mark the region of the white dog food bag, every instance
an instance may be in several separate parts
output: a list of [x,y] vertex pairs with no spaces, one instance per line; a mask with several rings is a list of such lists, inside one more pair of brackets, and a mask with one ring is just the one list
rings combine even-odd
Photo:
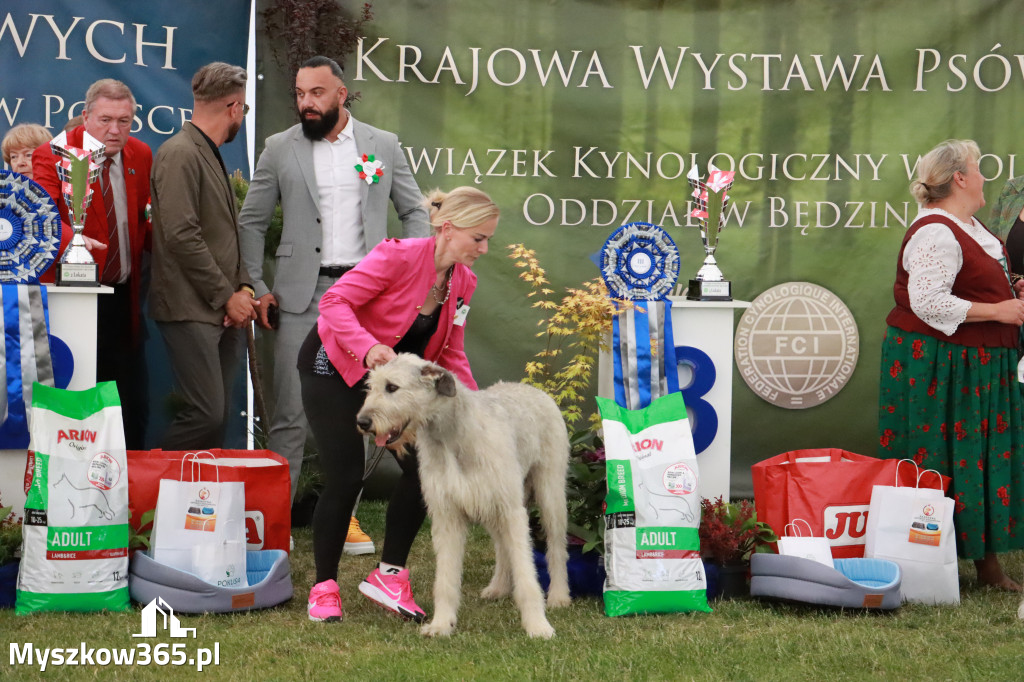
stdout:
[[631,614],[699,611],[710,612],[706,596],[706,578],[699,551],[700,498],[697,485],[698,473],[695,451],[683,399],[678,392],[654,400],[646,409],[628,410],[607,399],[597,398],[603,424],[608,492],[606,498],[605,565],[607,576],[604,588],[605,611],[608,617]]
[[129,610],[128,561],[129,522],[127,462],[119,398],[115,383],[105,382],[85,391],[70,391],[34,384],[30,436],[34,458],[31,484],[25,505],[23,553],[17,584],[16,612]]

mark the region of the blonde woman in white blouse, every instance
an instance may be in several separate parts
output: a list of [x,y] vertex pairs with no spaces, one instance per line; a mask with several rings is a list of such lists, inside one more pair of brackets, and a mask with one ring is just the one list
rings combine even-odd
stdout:
[[1024,548],[1024,502],[1024,404],[1017,375],[1024,301],[1017,297],[1024,288],[1019,276],[1009,273],[1004,244],[973,216],[985,204],[977,143],[967,140],[946,140],[921,159],[911,191],[921,207],[900,248],[894,289],[895,305],[886,319],[888,326],[883,343],[879,418],[880,454],[884,457],[908,458],[953,478],[948,493],[956,501],[954,523],[959,556],[975,560],[979,583],[1017,592],[1022,587],[1004,574],[996,553]]

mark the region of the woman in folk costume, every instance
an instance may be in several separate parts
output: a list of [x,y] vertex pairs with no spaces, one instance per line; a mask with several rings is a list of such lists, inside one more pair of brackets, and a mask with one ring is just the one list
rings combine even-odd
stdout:
[[879,415],[880,451],[882,457],[911,458],[925,469],[935,469],[953,479],[948,494],[955,499],[954,523],[959,557],[975,560],[979,583],[1017,592],[1022,587],[1004,573],[996,553],[1024,548],[1024,527],[1017,528],[1018,519],[1024,519],[1024,402],[1017,376],[1021,325],[1024,321],[1023,280],[1008,271],[1005,245],[973,216],[985,203],[977,143],[967,140],[947,140],[930,151],[918,164],[918,177],[909,188],[921,208],[905,237],[899,254],[894,292],[896,304],[888,316],[882,351]]

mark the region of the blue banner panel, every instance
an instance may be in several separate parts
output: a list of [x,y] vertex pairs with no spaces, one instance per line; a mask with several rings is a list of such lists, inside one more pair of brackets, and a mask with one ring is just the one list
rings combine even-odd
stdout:
[[[40,123],[57,135],[70,118],[81,113],[87,87],[100,78],[116,78],[130,86],[138,105],[131,134],[147,143],[154,151],[192,116],[191,78],[199,67],[215,60],[246,66],[250,0],[220,0],[213,2],[184,4],[173,0],[18,0],[3,3],[0,15],[0,138],[16,123]],[[248,177],[245,127],[233,143],[224,145],[221,152],[229,172],[239,168]]]

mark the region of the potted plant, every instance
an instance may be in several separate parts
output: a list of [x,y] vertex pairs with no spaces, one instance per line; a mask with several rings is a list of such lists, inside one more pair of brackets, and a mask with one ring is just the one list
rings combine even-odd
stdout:
[[0,608],[9,608],[14,606],[15,601],[16,587],[22,541],[22,521],[14,516],[12,506],[0,507]]
[[766,523],[757,520],[754,505],[747,499],[737,503],[727,502],[720,496],[712,500],[702,498],[701,507],[702,512],[699,530],[701,556],[704,562],[707,577],[709,598],[731,598],[745,593],[751,553],[770,551],[768,545],[778,540],[771,527]]
[[581,553],[593,552],[602,556],[604,551],[604,516],[606,488],[605,450],[600,438],[588,431],[581,434],[576,434],[571,441],[573,445],[567,472],[567,503],[569,543],[580,548]]

